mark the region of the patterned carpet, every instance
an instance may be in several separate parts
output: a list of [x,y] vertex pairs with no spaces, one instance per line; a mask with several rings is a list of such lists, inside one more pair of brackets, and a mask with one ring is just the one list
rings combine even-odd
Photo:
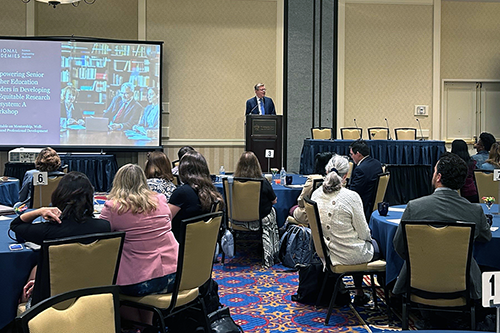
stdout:
[[[345,306],[341,308],[334,308],[328,327],[323,324],[327,309],[298,303],[291,300],[291,296],[296,293],[299,281],[297,272],[290,272],[288,268],[281,265],[276,265],[269,269],[262,268],[258,242],[250,240],[238,240],[236,248],[236,258],[226,259],[225,265],[218,263],[214,265],[213,277],[219,284],[219,295],[222,304],[229,306],[234,320],[242,327],[245,332],[295,332],[299,333],[312,332],[331,332],[332,330],[346,332],[377,332],[389,330],[401,330],[399,319],[389,325],[383,301],[383,291],[379,292],[380,308],[373,308],[372,301],[365,307]],[[346,281],[347,285],[353,281]]]

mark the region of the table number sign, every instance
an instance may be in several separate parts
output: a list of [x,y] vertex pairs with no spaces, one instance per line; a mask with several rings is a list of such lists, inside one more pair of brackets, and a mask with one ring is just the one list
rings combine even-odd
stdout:
[[482,303],[483,307],[496,307],[496,332],[500,333],[500,272],[484,272],[482,275]]
[[33,175],[33,185],[35,186],[44,185],[48,185],[48,173],[46,172],[35,172]]

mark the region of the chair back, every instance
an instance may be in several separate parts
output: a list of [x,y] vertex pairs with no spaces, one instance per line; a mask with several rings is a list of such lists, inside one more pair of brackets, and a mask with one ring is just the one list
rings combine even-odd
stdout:
[[304,206],[307,217],[309,222],[309,226],[311,230],[311,234],[316,252],[321,261],[328,267],[332,267],[330,261],[328,254],[328,250],[324,241],[323,234],[319,212],[316,202],[312,201],[308,195],[304,199]]
[[46,333],[61,332],[84,333],[90,332],[117,333],[121,332],[118,287],[114,286],[106,286],[104,287],[81,289],[72,291],[51,297],[37,304],[16,318],[16,322],[19,332],[28,333]]
[[332,129],[330,128],[324,128],[318,127],[320,128],[312,128],[311,131],[312,139],[321,140],[321,139],[326,140],[330,140],[332,137]]
[[415,302],[432,306],[461,306],[466,305],[470,298],[470,266],[474,237],[475,224],[462,222],[409,221],[401,221],[404,241],[407,258],[403,258],[407,261],[407,290],[411,300]]
[[173,175],[173,181],[172,181],[175,186],[179,186],[181,183],[178,175]]
[[355,140],[362,139],[362,128],[354,127],[344,127],[340,129],[341,135],[341,139],[346,140]]
[[500,181],[493,181],[493,172],[484,172],[480,170],[474,170],[474,174],[476,182],[478,193],[479,198],[492,196],[493,197],[498,197],[499,191],[499,187]]
[[228,178],[223,178],[223,185],[225,196],[226,196],[225,201],[228,208],[228,216],[230,221],[237,221],[244,222],[259,221],[260,219],[259,211],[260,203],[260,198],[262,183],[265,179],[256,179],[239,177],[235,177],[231,187],[227,179]]
[[36,280],[32,303],[33,304],[52,296],[77,289],[110,285],[115,284],[119,266],[125,234],[124,232],[109,232],[45,241],[42,244],[39,263],[36,276]]
[[368,128],[368,133],[370,141],[371,140],[388,140],[389,138],[389,128],[383,127],[370,127],[372,128]]
[[386,192],[390,178],[390,173],[386,172],[378,175],[376,186],[375,185],[376,191],[374,192],[373,201],[373,211],[377,210],[378,206],[377,208],[379,202],[383,202]]
[[311,193],[313,192],[320,187],[321,187],[324,181],[324,178],[318,178],[313,180],[313,185]]
[[222,218],[222,212],[210,213],[184,220],[182,220],[181,225],[176,281],[171,303],[168,312],[175,308],[176,304],[177,296],[184,291],[189,291],[202,285],[211,277],[215,250]]
[[48,185],[33,186],[33,196],[32,203],[31,207],[35,209],[42,207],[48,207],[51,202],[51,197],[53,192],[57,187],[60,181],[64,175],[59,175],[55,176],[48,176]]
[[180,161],[178,158],[177,160],[175,160],[171,162],[172,164],[172,168],[173,168],[179,165]]
[[416,140],[417,135],[417,131],[416,128],[396,128],[394,129],[395,135],[395,139],[398,140]]

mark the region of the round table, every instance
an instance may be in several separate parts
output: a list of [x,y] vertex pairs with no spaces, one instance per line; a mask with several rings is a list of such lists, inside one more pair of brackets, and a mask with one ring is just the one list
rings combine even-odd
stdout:
[[[372,233],[372,237],[379,242],[380,249],[386,261],[386,284],[396,279],[404,262],[395,251],[393,245],[393,239],[406,205],[398,205],[389,208],[389,212],[387,216],[382,216],[376,211],[372,213],[369,224]],[[492,238],[488,243],[475,242],[474,245],[473,255],[479,265],[492,267],[500,270],[500,216],[498,213],[498,205],[494,204],[491,209],[493,215],[492,234]],[[481,204],[484,212],[488,214],[488,210],[485,204]]]
[[20,186],[19,184],[19,180],[15,178],[10,177],[4,181],[0,181],[0,204],[12,207],[15,203],[19,201],[19,190]]

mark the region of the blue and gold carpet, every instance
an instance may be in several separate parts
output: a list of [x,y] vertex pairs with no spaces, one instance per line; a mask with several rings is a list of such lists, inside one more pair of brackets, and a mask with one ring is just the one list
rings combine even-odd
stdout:
[[323,325],[326,314],[326,308],[298,303],[291,300],[291,296],[296,293],[299,281],[297,272],[292,272],[287,268],[281,265],[276,265],[269,269],[262,268],[258,242],[244,240],[237,242],[245,244],[236,247],[236,258],[226,259],[225,265],[218,263],[214,265],[213,278],[219,283],[219,294],[221,303],[229,307],[233,318],[242,327],[245,332],[295,332],[299,333],[340,331],[347,332],[376,332],[401,329],[399,320],[389,324],[385,310],[382,290],[379,294],[380,308],[374,308],[371,302],[366,307],[355,307],[351,305],[334,309],[328,326]]

